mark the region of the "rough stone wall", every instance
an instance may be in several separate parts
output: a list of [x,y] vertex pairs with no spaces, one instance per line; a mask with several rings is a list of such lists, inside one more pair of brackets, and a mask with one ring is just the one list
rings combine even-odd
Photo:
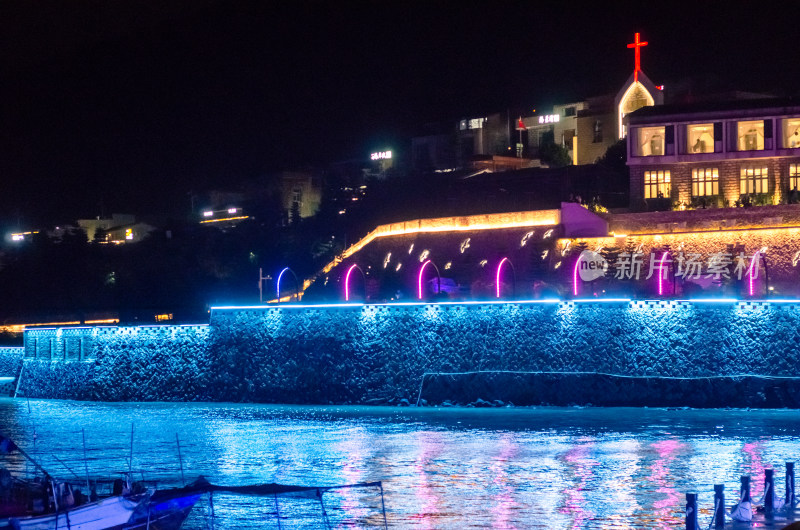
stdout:
[[[30,397],[114,401],[161,401],[194,400],[212,401],[216,398],[211,388],[216,373],[208,363],[209,327],[204,326],[158,326],[39,329],[26,331],[25,341],[24,370],[19,389],[21,395]],[[82,343],[86,349],[78,348]]]
[[[77,361],[27,358],[20,391],[26,396],[114,401],[147,400],[244,401],[284,403],[388,403],[416,399],[425,378],[439,373],[502,372],[548,373],[563,383],[574,373],[597,373],[661,381],[663,388],[694,387],[691,378],[713,378],[728,389],[731,383],[718,376],[754,376],[796,381],[800,375],[800,304],[649,302],[388,305],[341,307],[275,307],[251,310],[216,310],[209,327],[125,328],[97,336],[91,361]],[[569,384],[551,384],[531,393],[538,402],[558,403]],[[608,387],[596,383],[593,391],[576,394],[580,401],[598,403]],[[640,387],[618,384],[629,393],[626,403],[635,404]],[[647,404],[657,404],[658,392],[650,392]],[[524,378],[520,385],[537,386],[543,383]],[[424,392],[437,394],[428,380]],[[469,385],[487,385],[485,377]]]
[[745,208],[715,208],[678,211],[614,214],[608,216],[609,230],[619,234],[643,234],[714,230],[730,228],[753,228],[783,225],[800,225],[800,204],[787,205],[764,206]]
[[19,373],[22,364],[23,352],[23,348],[19,347],[0,347],[0,377],[16,377]]

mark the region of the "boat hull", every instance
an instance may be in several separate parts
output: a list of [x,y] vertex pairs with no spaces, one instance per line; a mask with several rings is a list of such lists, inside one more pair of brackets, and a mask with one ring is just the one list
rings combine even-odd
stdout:
[[130,497],[114,496],[73,508],[62,513],[56,513],[37,516],[11,517],[0,520],[0,530],[6,529],[21,530],[54,530],[58,529],[83,530],[106,530],[110,528],[121,527],[132,519],[136,510],[146,501],[146,497],[134,498]]

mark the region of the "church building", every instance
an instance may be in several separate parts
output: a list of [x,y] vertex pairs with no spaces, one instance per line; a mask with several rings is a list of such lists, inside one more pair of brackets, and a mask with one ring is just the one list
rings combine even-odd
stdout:
[[645,106],[663,105],[664,101],[663,87],[657,86],[641,71],[640,49],[649,43],[640,41],[640,34],[636,32],[633,43],[628,44],[628,48],[634,48],[634,71],[616,94],[588,99],[585,108],[577,113],[577,131],[575,145],[574,163],[578,165],[595,163],[597,159],[603,156],[609,147],[625,137],[627,133],[624,121],[625,116]]

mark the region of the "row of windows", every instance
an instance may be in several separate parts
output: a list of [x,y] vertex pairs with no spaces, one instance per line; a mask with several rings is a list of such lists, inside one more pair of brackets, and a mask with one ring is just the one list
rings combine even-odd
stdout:
[[[710,122],[684,125],[679,129],[678,142],[676,142],[674,126],[639,127],[634,130],[632,149],[634,156],[658,156],[675,154],[675,144],[679,142],[679,152],[685,154],[694,154],[722,152],[723,130],[723,122]],[[773,119],[749,120],[725,123],[728,141],[726,151],[755,151],[773,148]],[[780,121],[781,125],[779,148],[800,148],[800,118],[785,118]]]
[[[692,197],[715,196],[720,195],[719,182],[719,173],[718,168],[693,168],[691,179],[691,193]],[[761,194],[769,192],[769,172],[768,167],[750,166],[741,168],[740,173],[740,194]],[[644,171],[644,199],[671,197],[671,177],[670,170]],[[794,163],[789,165],[789,190],[800,189],[800,164]]]

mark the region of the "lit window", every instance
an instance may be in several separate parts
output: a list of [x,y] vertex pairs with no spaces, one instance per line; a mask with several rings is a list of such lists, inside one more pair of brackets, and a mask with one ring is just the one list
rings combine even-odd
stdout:
[[756,120],[754,121],[742,121],[737,123],[738,151],[760,150],[764,150],[764,124],[763,120]]
[[692,196],[710,196],[719,194],[719,176],[717,168],[694,168],[692,171]]
[[664,154],[665,130],[665,126],[659,127],[645,127],[638,129],[638,152],[639,156],[660,156]]
[[788,118],[783,120],[783,143],[782,148],[800,148],[800,118]]
[[702,124],[693,124],[687,126],[687,153],[709,153],[714,152],[714,127],[713,123],[704,123]]
[[740,194],[759,194],[768,193],[768,168],[764,167],[747,167],[741,169],[740,182]]
[[645,171],[644,175],[645,199],[660,198],[669,198],[671,191],[671,179],[669,170],[659,170],[657,171]]
[[800,164],[794,163],[789,165],[789,190],[800,190]]

